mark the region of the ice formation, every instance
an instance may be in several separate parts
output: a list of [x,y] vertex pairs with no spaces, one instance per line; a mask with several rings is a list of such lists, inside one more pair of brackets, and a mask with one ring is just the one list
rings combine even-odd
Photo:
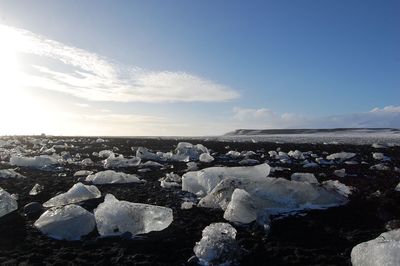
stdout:
[[[308,209],[325,208],[345,204],[348,200],[348,196],[351,192],[350,188],[343,184],[337,181],[326,181],[320,184],[313,175],[294,174],[294,178],[303,181],[313,181],[311,182],[305,182],[291,181],[281,178],[274,178],[266,177],[269,171],[269,166],[266,164],[253,167],[247,167],[247,175],[240,175],[239,171],[235,171],[236,167],[229,168],[229,171],[222,171],[219,167],[217,172],[214,168],[208,168],[203,172],[199,171],[194,173],[188,173],[190,179],[186,180],[187,176],[183,176],[184,189],[194,193],[201,194],[202,197],[198,205],[199,207],[216,208],[224,210],[224,219],[234,222],[247,223],[257,220],[263,224],[268,224],[270,215],[294,212]],[[253,169],[258,167],[259,172]],[[241,172],[246,172],[244,168]],[[263,217],[261,220],[257,217]]]
[[171,173],[167,173],[166,176],[160,179],[159,180],[161,184],[161,187],[166,188],[177,187],[181,187],[181,177],[178,175],[172,172]]
[[101,158],[109,158],[110,156],[114,156],[114,152],[110,150],[103,150],[99,152],[98,155]]
[[141,160],[140,158],[136,157],[131,158],[131,159],[126,158],[125,159],[123,155],[118,155],[120,156],[116,157],[113,154],[108,157],[108,158],[104,160],[104,167],[107,168],[121,168],[138,166],[140,164]]
[[213,161],[214,161],[214,157],[212,156],[208,153],[202,153],[199,157],[199,161],[207,163],[209,163]]
[[172,209],[164,207],[138,203],[134,203],[125,201],[120,201],[111,194],[107,194],[103,203],[100,204],[94,212],[98,230],[100,235],[105,236],[120,235],[129,231],[133,235],[147,233],[151,231],[160,231],[168,227],[173,222],[173,216]]
[[128,183],[140,183],[145,181],[141,180],[140,180],[138,176],[134,174],[128,174],[121,172],[116,172],[112,170],[105,170],[107,171],[102,171],[95,174],[92,174],[86,177],[85,181],[87,182],[91,182],[94,184],[109,184]]
[[313,173],[293,173],[291,176],[291,180],[294,181],[304,182],[313,183],[318,183],[318,181],[314,175]]
[[44,189],[43,186],[37,183],[36,183],[31,190],[30,189],[29,195],[34,196],[40,194],[43,190]]
[[149,160],[158,161],[162,159],[162,156],[160,156],[154,153],[150,152],[147,148],[143,147],[138,147],[136,151],[136,157],[146,160]]
[[190,143],[186,142],[179,142],[176,149],[175,150],[175,154],[176,158],[184,158],[188,157],[188,159],[194,161],[199,160],[200,155],[204,153],[209,153],[208,149],[204,146],[201,144],[194,145]]
[[338,177],[341,178],[345,177],[346,175],[346,171],[343,167],[343,169],[339,169],[334,171],[333,174]]
[[95,229],[95,220],[93,214],[89,212],[83,208],[77,205],[71,204],[73,205],[69,205],[61,207],[55,207],[48,210],[41,215],[38,220],[34,223],[35,227],[39,229],[42,233],[47,235],[55,239],[62,240],[79,240],[83,236],[88,234]]
[[383,160],[385,157],[383,153],[373,153],[372,155],[375,160]]
[[344,189],[346,186],[340,183],[328,183],[316,184],[305,182],[290,181],[282,178],[267,178],[263,180],[261,178],[256,182],[241,186],[233,191],[233,193],[224,213],[224,218],[229,221],[235,222],[246,223],[253,221],[255,217],[264,217],[257,221],[262,224],[268,224],[271,215],[276,215],[311,209],[321,209],[344,204],[348,202],[348,198]]
[[6,191],[4,189],[0,188],[0,217],[1,217],[18,209],[18,204],[14,197],[13,197]]
[[334,160],[338,159],[343,161],[346,160],[350,159],[356,156],[356,154],[355,153],[345,152],[341,152],[339,153],[335,153],[330,155],[326,157],[329,160]]
[[45,168],[59,164],[61,159],[55,156],[44,155],[40,155],[40,156],[29,157],[17,156],[12,156],[10,160],[10,164],[13,165],[25,167],[40,168]]
[[89,175],[93,174],[93,171],[85,170],[81,170],[79,171],[78,171],[74,173],[74,177],[88,176]]
[[4,169],[0,170],[0,178],[8,179],[9,178],[24,178],[26,177],[22,175],[17,172],[13,169]]
[[246,178],[250,178],[265,177],[269,175],[270,169],[269,164],[259,164],[261,165],[242,167],[212,167],[203,169],[199,171],[188,172],[182,176],[182,190],[191,192],[195,194],[201,195],[205,195],[209,193],[219,182],[228,177]]
[[61,206],[69,204],[76,203],[87,200],[101,197],[101,193],[96,186],[90,185],[83,185],[82,183],[78,183],[74,185],[73,185],[67,192],[60,194],[48,200],[47,202],[43,203],[43,207],[48,207]]
[[400,229],[396,229],[388,232],[383,233],[375,239],[365,242],[359,244],[352,249],[351,254],[351,259],[352,265],[357,266],[395,266],[400,265]]
[[196,256],[199,260],[199,265],[231,265],[237,263],[237,258],[240,252],[239,247],[235,239],[237,231],[230,224],[226,223],[214,223],[204,228],[202,232],[202,236],[201,241],[197,242],[193,250]]

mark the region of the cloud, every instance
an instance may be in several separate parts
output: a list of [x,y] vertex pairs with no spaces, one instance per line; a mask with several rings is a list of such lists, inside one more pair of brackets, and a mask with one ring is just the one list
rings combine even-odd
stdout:
[[[0,32],[4,39],[18,52],[30,54],[53,60],[52,64],[46,64],[44,60],[40,60],[41,64],[36,63],[33,67],[34,73],[23,73],[23,80],[25,86],[42,88],[66,93],[84,99],[92,101],[135,102],[219,102],[228,101],[239,97],[239,93],[228,87],[199,76],[185,72],[161,71],[153,71],[145,70],[135,66],[124,66],[111,61],[104,57],[94,53],[49,39],[26,30],[0,25]],[[53,62],[57,62],[56,67]]]
[[337,128],[346,127],[357,128],[361,127],[370,128],[379,127],[396,128],[400,128],[400,106],[388,106],[381,108],[375,108],[368,112],[332,116],[312,117],[289,113],[279,114],[268,109],[264,108],[257,109],[251,108],[243,108],[237,107],[233,109],[232,126],[236,128],[320,128]]
[[380,109],[381,108],[377,108],[377,107],[371,110],[370,112],[374,113],[378,113],[378,112],[382,113],[383,112],[396,113],[400,113],[400,106],[395,106],[391,105]]

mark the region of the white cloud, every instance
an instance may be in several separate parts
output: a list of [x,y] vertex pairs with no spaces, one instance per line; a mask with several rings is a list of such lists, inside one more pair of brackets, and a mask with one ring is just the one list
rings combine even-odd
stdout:
[[23,77],[25,86],[36,87],[63,92],[81,98],[92,101],[139,102],[215,102],[228,101],[239,97],[239,93],[228,87],[190,73],[166,71],[149,71],[133,66],[122,66],[94,53],[49,39],[26,30],[0,25],[0,32],[2,36],[16,51],[35,55],[55,60],[62,66],[70,68],[69,71],[61,71],[62,67],[54,68],[51,64],[38,63],[34,66],[35,74],[25,73]]
[[379,112],[385,112],[396,113],[400,113],[400,106],[396,106],[390,105],[391,106],[387,106],[383,108],[377,108],[377,107],[371,110],[370,112],[376,113]]
[[375,108],[369,112],[357,113],[333,116],[328,116],[312,117],[289,113],[279,114],[268,109],[264,108],[257,109],[251,108],[241,108],[237,107],[233,109],[232,123],[232,127],[237,128],[321,128],[333,128],[350,127],[354,128],[361,127],[377,127],[400,128],[400,106],[387,106],[383,108]]

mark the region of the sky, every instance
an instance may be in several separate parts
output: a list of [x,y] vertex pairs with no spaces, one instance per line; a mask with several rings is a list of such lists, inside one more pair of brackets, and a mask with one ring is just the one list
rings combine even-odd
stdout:
[[187,1],[181,0],[120,1],[35,0],[0,0],[0,135],[19,134],[146,136],[183,136],[218,135],[237,129],[371,127],[400,127],[400,1],[356,0],[321,1],[317,0],[234,1],[222,0]]

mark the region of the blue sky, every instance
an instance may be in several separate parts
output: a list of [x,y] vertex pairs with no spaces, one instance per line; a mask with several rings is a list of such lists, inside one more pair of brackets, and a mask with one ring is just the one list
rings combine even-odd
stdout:
[[[11,125],[0,134],[30,134],[45,131],[51,134],[94,135],[213,135],[240,128],[345,127],[400,127],[400,30],[400,1],[309,1],[49,1],[0,1],[0,21],[2,38],[9,42],[0,47],[5,55],[13,51],[17,65],[12,72],[19,82],[14,84],[9,78],[0,82],[3,98],[17,105],[19,96],[25,100],[19,102],[32,108],[31,116],[16,113]],[[3,72],[11,72],[3,59]],[[40,118],[47,123],[34,122]]]

